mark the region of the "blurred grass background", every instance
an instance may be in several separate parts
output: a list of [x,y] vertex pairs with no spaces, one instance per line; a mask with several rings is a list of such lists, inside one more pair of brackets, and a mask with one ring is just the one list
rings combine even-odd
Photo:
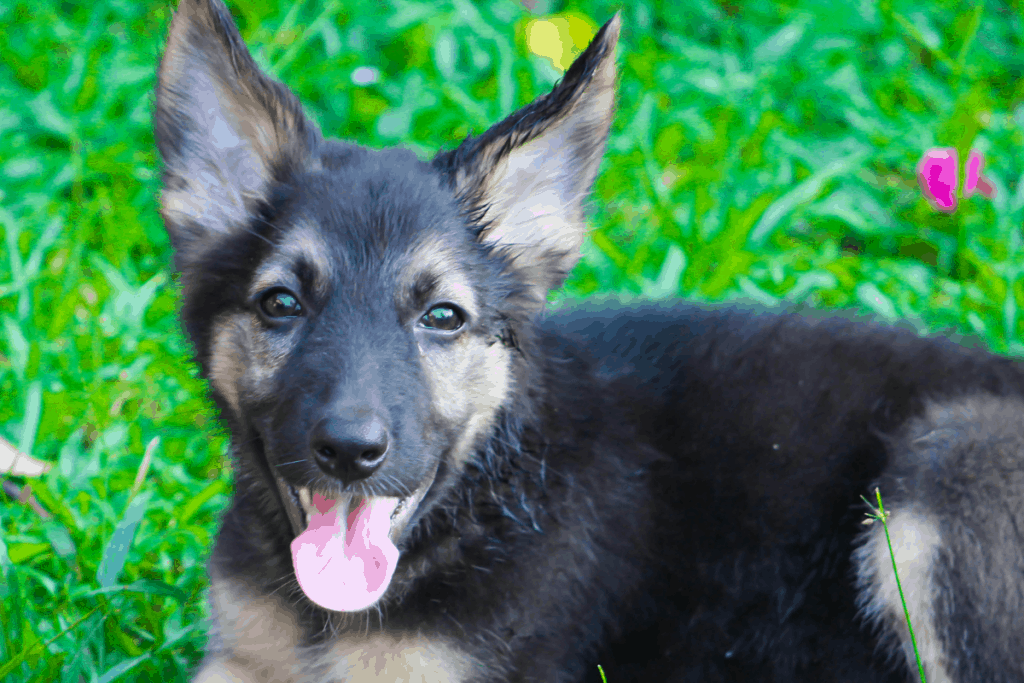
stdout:
[[[566,292],[570,297],[609,292],[857,309],[887,320],[905,319],[920,329],[976,336],[996,351],[1022,355],[1022,270],[1024,35],[1019,2],[786,0],[780,3],[725,0],[554,1],[380,0],[251,0],[232,7],[258,62],[297,91],[326,133],[377,146],[406,144],[425,157],[440,146],[452,147],[547,90],[600,24],[622,7],[620,108],[594,200],[593,234]],[[30,484],[49,519],[7,496],[0,499],[0,681],[180,681],[195,664],[204,642],[204,562],[230,489],[225,437],[216,424],[176,320],[169,245],[157,215],[158,167],[150,126],[156,61],[172,8],[166,0],[20,1],[0,5],[0,436],[55,467],[39,480],[8,479],[7,484]],[[952,216],[936,212],[923,200],[914,167],[927,148],[940,145],[982,151],[997,196],[968,198]],[[139,470],[147,446],[152,457],[147,469]]]

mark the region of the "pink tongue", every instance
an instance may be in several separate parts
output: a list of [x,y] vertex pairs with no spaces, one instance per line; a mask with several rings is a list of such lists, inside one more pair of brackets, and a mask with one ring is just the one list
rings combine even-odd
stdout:
[[320,514],[312,514],[307,530],[291,541],[291,549],[296,577],[301,588],[312,601],[325,608],[337,611],[355,611],[369,607],[381,597],[391,581],[399,553],[389,537],[390,517],[399,502],[394,498],[361,499],[358,506],[348,514],[347,525],[341,524],[335,502],[314,493],[313,504]]

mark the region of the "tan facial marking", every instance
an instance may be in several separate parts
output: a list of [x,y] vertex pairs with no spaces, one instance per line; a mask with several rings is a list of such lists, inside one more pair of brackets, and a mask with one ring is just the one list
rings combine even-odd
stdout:
[[241,414],[238,389],[241,380],[246,371],[249,346],[246,320],[247,316],[222,316],[211,325],[213,331],[210,357],[211,361],[211,382],[237,414]]
[[233,410],[241,413],[241,396],[257,399],[265,398],[273,385],[272,378],[286,360],[291,347],[291,340],[284,336],[266,334],[256,316],[249,313],[235,313],[222,316],[212,324],[213,334],[210,356],[211,381]]
[[450,302],[459,305],[473,318],[479,314],[479,305],[469,277],[459,267],[460,253],[426,240],[413,248],[410,261],[398,278],[398,307],[405,307],[410,305],[406,298],[421,274],[432,274],[438,278],[432,293],[432,300]]
[[[266,289],[276,286],[283,286],[302,294],[323,297],[327,294],[335,273],[335,266],[330,259],[329,247],[314,225],[301,221],[287,231],[285,236],[272,253],[256,270],[249,288],[249,295],[253,296]],[[304,260],[311,266],[314,276],[311,292],[301,292],[300,284],[294,272],[294,265],[300,260]]]
[[449,426],[461,427],[461,436],[452,452],[457,462],[461,462],[469,453],[478,436],[491,426],[498,409],[509,395],[512,383],[510,349],[494,339],[467,334],[444,348],[439,345],[420,346],[421,359],[435,411]]

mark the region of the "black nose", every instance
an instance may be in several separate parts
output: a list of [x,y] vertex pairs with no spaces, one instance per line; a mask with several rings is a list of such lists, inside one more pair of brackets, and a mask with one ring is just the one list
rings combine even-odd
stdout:
[[316,424],[311,435],[311,446],[315,461],[322,471],[347,483],[368,477],[381,466],[385,459],[388,446],[388,432],[384,422],[376,413],[368,412],[358,419],[343,419],[336,416],[325,417]]

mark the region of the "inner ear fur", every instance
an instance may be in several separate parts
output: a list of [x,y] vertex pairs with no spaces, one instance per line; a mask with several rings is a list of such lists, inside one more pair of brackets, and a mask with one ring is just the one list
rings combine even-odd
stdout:
[[175,13],[159,68],[155,119],[156,139],[164,164],[162,214],[176,251],[179,267],[187,266],[217,236],[246,225],[254,202],[265,199],[271,183],[295,169],[316,164],[314,152],[321,138],[318,126],[306,117],[297,98],[285,86],[264,74],[252,59],[226,6],[219,0],[182,0]]
[[479,232],[478,239],[511,264],[528,286],[535,301],[542,305],[548,290],[558,287],[578,260],[585,233],[584,201],[589,194],[602,158],[614,112],[616,68],[615,50],[620,30],[620,18],[618,14],[601,28],[585,52],[577,58],[556,88],[475,138],[468,138],[456,150],[439,154],[432,164],[443,172]]

